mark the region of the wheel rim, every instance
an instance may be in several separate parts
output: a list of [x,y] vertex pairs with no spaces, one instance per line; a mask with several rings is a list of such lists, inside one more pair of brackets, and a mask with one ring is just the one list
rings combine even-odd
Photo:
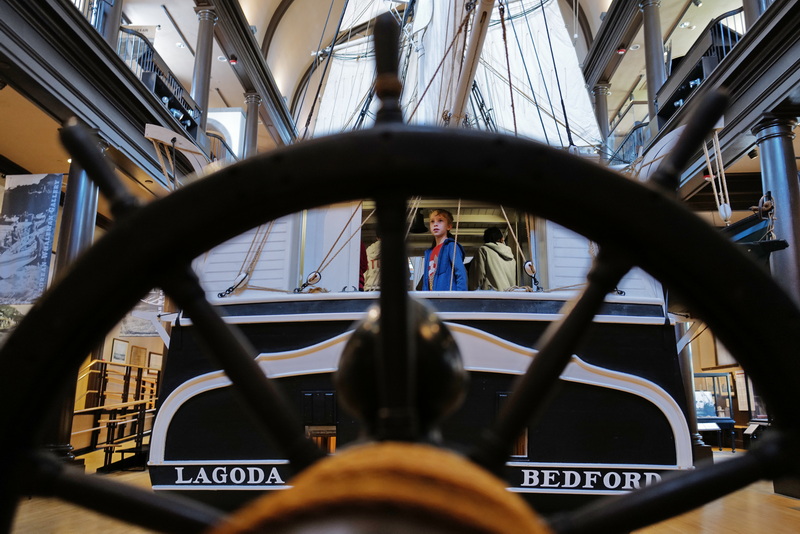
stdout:
[[[794,432],[800,427],[789,393],[797,390],[800,365],[796,347],[800,347],[800,311],[763,270],[678,202],[658,191],[553,149],[528,141],[477,132],[388,124],[369,130],[306,142],[237,164],[184,188],[125,217],[78,262],[65,280],[39,301],[2,348],[0,359],[10,370],[0,378],[0,400],[13,406],[17,391],[55,390],[63,377],[71,375],[85,356],[148,289],[165,281],[164,263],[187,265],[197,255],[254,226],[306,208],[361,198],[403,199],[422,194],[429,197],[450,197],[455,189],[484,200],[535,213],[573,230],[643,268],[688,300],[754,379],[777,423]],[[6,459],[28,454],[40,429],[37,416],[49,407],[42,395],[0,419],[3,428],[19,428],[23,439],[2,445]],[[551,201],[567,192],[572,192],[569,210]],[[626,210],[614,210],[595,202],[599,198],[611,198]],[[16,491],[11,482],[3,486],[4,500],[15,498]],[[769,305],[770,314],[750,312],[755,302]],[[82,303],[76,313],[62,313],[76,302]],[[13,471],[5,480],[19,482],[21,475]],[[114,278],[97,275],[109,271],[115,273]],[[738,325],[753,325],[747,332]],[[41,336],[42,324],[49,335]]]

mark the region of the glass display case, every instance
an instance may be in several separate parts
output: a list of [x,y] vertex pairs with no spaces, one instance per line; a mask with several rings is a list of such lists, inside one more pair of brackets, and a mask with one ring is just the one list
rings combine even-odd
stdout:
[[730,373],[695,373],[694,378],[694,391],[696,414],[698,421],[721,418],[728,419],[732,418],[732,394],[730,382]]

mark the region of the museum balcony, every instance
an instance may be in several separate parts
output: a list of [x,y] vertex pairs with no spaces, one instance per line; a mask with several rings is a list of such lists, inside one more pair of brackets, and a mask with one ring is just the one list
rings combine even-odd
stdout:
[[[730,94],[730,103],[722,121],[716,129],[723,165],[728,171],[729,183],[734,181],[743,202],[732,209],[747,211],[763,194],[757,158],[753,157],[756,140],[753,128],[769,114],[796,116],[797,88],[800,78],[796,57],[800,57],[800,36],[797,31],[800,13],[796,2],[780,0],[761,3],[763,10],[754,20],[746,21],[744,4],[740,2],[697,2],[661,4],[661,17],[667,78],[655,94],[655,117],[650,116],[643,49],[643,16],[638,2],[614,1],[605,20],[614,22],[600,30],[584,63],[584,72],[589,87],[603,86],[608,96],[608,136],[606,143],[609,164],[619,168],[634,165],[638,158],[669,138],[687,120],[693,105],[718,88],[725,88]],[[697,199],[707,206],[708,162],[699,146],[692,163],[682,176],[679,195],[692,205]]]

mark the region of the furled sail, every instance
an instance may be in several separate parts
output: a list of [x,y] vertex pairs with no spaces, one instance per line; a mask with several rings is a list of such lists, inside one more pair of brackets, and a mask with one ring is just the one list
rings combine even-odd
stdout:
[[[582,76],[577,55],[556,0],[498,0],[491,11],[487,36],[478,57],[463,126],[493,130],[535,139],[556,146],[592,147],[599,144],[600,133],[585,83],[576,83]],[[420,0],[406,4],[407,14],[395,10],[399,24],[403,24],[400,72],[405,88],[402,99],[405,121],[423,124],[443,124],[449,121],[457,83],[465,67],[466,44],[474,8],[468,11],[463,2],[435,2],[431,0]],[[330,50],[323,51],[329,60],[318,97],[318,112],[315,117],[313,132],[315,136],[348,130],[370,122],[377,106],[371,94],[374,66],[371,39],[362,26],[379,14],[395,7],[399,3],[350,0],[342,20],[341,35],[361,25],[362,30],[352,39],[344,38]]]

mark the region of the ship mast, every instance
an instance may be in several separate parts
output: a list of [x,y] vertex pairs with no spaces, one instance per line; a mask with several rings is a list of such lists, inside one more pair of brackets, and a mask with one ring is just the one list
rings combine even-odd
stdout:
[[470,37],[464,62],[464,66],[461,70],[453,105],[450,112],[449,126],[454,127],[461,126],[465,116],[465,110],[470,90],[472,86],[476,72],[478,63],[485,40],[491,18],[491,14],[494,4],[494,0],[481,0],[479,5],[475,10]]

